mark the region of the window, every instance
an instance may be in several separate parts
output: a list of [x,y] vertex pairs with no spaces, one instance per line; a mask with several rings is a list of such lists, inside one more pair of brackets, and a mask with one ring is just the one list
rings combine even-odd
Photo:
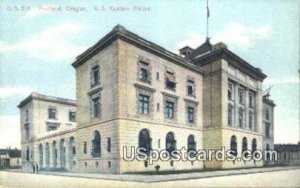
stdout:
[[150,136],[149,131],[146,129],[142,129],[139,134],[139,146],[140,148],[144,148],[146,150],[145,153],[149,156],[151,148],[151,144],[152,140]]
[[255,99],[254,94],[253,92],[249,92],[249,106],[250,108],[254,108]]
[[237,139],[235,135],[234,134],[231,138],[230,142],[230,146],[231,154],[235,156],[237,156]]
[[233,100],[233,84],[232,83],[228,83],[228,100]]
[[156,77],[157,80],[161,79],[160,78],[159,72],[157,72]]
[[76,153],[76,146],[73,145],[72,148],[72,154],[75,155]]
[[95,157],[100,157],[101,149],[101,139],[99,131],[94,131],[93,135],[92,144],[92,156]]
[[151,97],[141,94],[139,96],[139,110],[138,110],[140,114],[149,114],[149,98]]
[[266,120],[270,120],[270,113],[268,109],[266,109],[266,115],[265,113]]
[[265,134],[266,138],[270,138],[270,125],[271,124],[267,123],[265,125]]
[[92,100],[92,117],[97,118],[95,117],[100,117],[100,98],[98,97],[94,98]]
[[26,161],[29,161],[29,147],[27,145],[26,152]]
[[84,142],[83,151],[85,155],[87,152],[87,142]]
[[92,87],[100,84],[100,77],[99,70],[99,66],[96,66],[92,68],[91,71],[91,85]]
[[107,138],[107,151],[110,152],[111,152],[111,138],[109,138],[111,137]]
[[70,111],[69,114],[69,121],[71,122],[75,122],[76,116],[76,112],[74,112]]
[[149,67],[150,69],[149,64],[149,63],[143,61],[139,61],[139,69],[138,76],[141,81],[148,81],[149,83],[150,79],[150,74]]
[[251,111],[249,111],[249,129],[252,130],[254,126],[253,127],[254,121],[254,113]]
[[56,115],[57,111],[55,107],[49,107],[48,110],[48,119],[54,119],[55,120],[56,119]]
[[196,144],[195,140],[194,135],[189,135],[188,138],[188,144],[187,149],[188,147],[188,152],[191,151],[196,151]]
[[241,88],[240,87],[238,91],[239,95],[239,102],[240,104],[244,104],[244,90]]
[[24,124],[25,134],[25,139],[28,140],[29,138],[29,123],[25,123],[27,124]]
[[169,101],[166,101],[165,107],[166,113],[166,118],[170,119],[174,119],[174,103]]
[[[248,147],[248,145],[247,138],[245,137],[243,137],[242,142],[242,153],[246,151]],[[244,157],[248,156],[247,155],[247,153],[244,153]]]
[[241,106],[239,109],[239,127],[242,128],[243,127],[244,117],[244,110]]
[[187,112],[188,116],[188,123],[194,123],[194,108],[192,107],[188,107],[187,111],[189,112]]
[[187,83],[187,95],[190,96],[195,96],[195,85],[193,80],[188,80]]
[[255,138],[253,139],[252,140],[252,153],[257,150],[257,142]]
[[30,111],[26,110],[26,116],[25,121],[28,121],[29,117],[29,112]]
[[47,122],[46,124],[46,128],[48,132],[51,131],[57,130],[59,127],[59,123],[57,123]]
[[175,133],[169,132],[166,137],[166,150],[170,153],[174,150],[176,150],[176,142],[174,134]]
[[165,84],[167,85],[165,85],[167,89],[175,90],[176,88],[176,78],[174,74],[175,73],[167,72],[166,73],[166,80]]
[[228,125],[231,126],[233,125],[233,105],[232,104],[228,104]]

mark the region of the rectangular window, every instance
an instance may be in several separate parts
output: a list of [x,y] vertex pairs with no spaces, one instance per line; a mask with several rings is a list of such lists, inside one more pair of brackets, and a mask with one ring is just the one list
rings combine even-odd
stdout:
[[266,111],[265,118],[266,116],[266,120],[270,120],[270,114],[268,108]]
[[239,102],[240,104],[244,104],[244,90],[241,88],[240,87],[238,91],[239,95]]
[[175,90],[176,88],[176,78],[174,74],[175,73],[167,72],[166,73],[166,85],[165,85],[167,89]]
[[192,107],[188,107],[188,122],[190,123],[194,123],[194,108]]
[[72,154],[75,155],[76,153],[76,147],[74,146],[72,146]]
[[111,152],[111,138],[109,138],[111,137],[107,138],[107,151],[110,152]]
[[93,99],[92,100],[92,114],[94,118],[99,117],[100,115],[100,99],[101,98],[97,97]]
[[84,154],[87,154],[87,142],[84,142],[83,149]]
[[29,138],[29,123],[27,123],[24,125],[25,133],[25,139],[28,140]]
[[254,119],[254,115],[252,111],[249,111],[249,129],[252,130],[253,129]]
[[255,104],[255,94],[253,92],[249,92],[249,106],[250,108],[254,108]]
[[157,80],[161,79],[160,78],[159,72],[157,72],[156,77]]
[[58,123],[54,123],[48,122],[46,124],[46,128],[48,132],[51,131],[57,130],[59,128],[59,124]]
[[30,111],[26,110],[26,116],[25,121],[28,121],[29,117],[29,112]]
[[76,116],[76,112],[74,112],[70,111],[69,114],[69,121],[71,122],[75,122]]
[[142,81],[150,81],[149,78],[149,72],[150,74],[149,69],[149,63],[141,61],[139,63],[139,73],[138,71],[139,79]]
[[244,109],[243,108],[239,108],[239,127],[242,128],[243,127],[244,117]]
[[194,81],[192,80],[188,80],[187,83],[187,95],[191,96],[195,96],[195,88],[194,90],[195,86]]
[[144,95],[140,94],[139,97],[139,106],[138,110],[139,108],[139,113],[142,114],[149,114],[149,98],[151,97]]
[[166,118],[170,119],[174,119],[174,103],[169,101],[166,101],[165,107],[166,113]]
[[233,84],[232,83],[228,83],[228,100],[233,100]]
[[270,138],[270,125],[271,124],[267,123],[265,125],[265,134],[266,138]]
[[96,85],[99,85],[100,81],[99,66],[96,66],[92,68],[91,73],[91,85],[92,87]]
[[56,119],[56,115],[57,111],[56,108],[52,107],[49,107],[48,110],[48,119],[54,119],[55,120]]
[[233,125],[233,106],[234,105],[230,104],[228,106],[228,125],[231,126]]

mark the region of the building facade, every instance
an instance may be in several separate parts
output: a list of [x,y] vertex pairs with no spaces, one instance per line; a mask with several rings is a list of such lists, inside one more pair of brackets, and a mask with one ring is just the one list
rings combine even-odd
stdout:
[[0,169],[9,168],[21,168],[21,151],[18,149],[17,148],[13,149],[8,148],[6,149],[0,149]]
[[[127,161],[123,159],[133,155],[130,147],[145,147],[144,155],[148,156],[150,151],[159,150],[165,150],[168,154],[177,149],[185,148],[189,151],[200,149],[216,149],[234,150],[233,155],[241,156],[242,151],[263,149],[264,139],[263,112],[266,104],[263,100],[262,83],[266,75],[229,50],[225,44],[221,43],[212,46],[208,40],[196,49],[185,47],[180,50],[180,55],[175,54],[127,30],[122,26],[118,25],[94,45],[76,58],[72,65],[76,70],[76,83],[77,125],[72,126],[64,131],[58,129],[56,134],[49,133],[33,132],[31,141],[22,138],[22,152],[26,151],[26,146],[34,153],[32,161],[40,164],[44,167],[71,169],[81,172],[104,173],[119,173],[160,170],[185,170],[209,168],[238,168],[260,166],[264,165],[262,161],[223,161],[211,160],[185,161],[172,158],[166,161],[162,160],[154,161],[152,165],[147,161]],[[44,163],[46,154],[38,152],[39,146],[43,152],[48,144],[52,144],[53,148],[59,148],[62,138],[65,142],[72,136],[76,142],[76,153],[69,167],[62,158],[54,163]],[[25,125],[24,112],[33,105],[25,99],[20,105],[21,113],[21,123]],[[50,152],[50,157],[65,156],[70,157],[70,153],[54,150],[54,155]],[[34,127],[45,127],[46,120],[39,116],[43,123],[32,123]],[[46,112],[51,104],[46,103],[42,111]],[[23,133],[26,126],[22,126]]]

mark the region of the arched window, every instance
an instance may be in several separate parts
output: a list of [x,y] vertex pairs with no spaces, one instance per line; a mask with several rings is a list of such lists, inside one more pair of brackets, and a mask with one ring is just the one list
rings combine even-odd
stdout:
[[139,133],[139,147],[146,149],[146,150],[145,154],[146,152],[148,156],[151,149],[152,149],[151,146],[151,142],[152,140],[150,136],[149,131],[146,129],[142,129]]
[[252,140],[252,153],[257,150],[257,142],[255,138],[253,139]]
[[192,151],[192,150],[196,151],[196,144],[195,140],[194,135],[189,135],[188,138],[188,151]]
[[169,132],[166,137],[166,150],[170,153],[174,150],[176,149],[176,142],[174,134],[175,133]]
[[66,162],[65,157],[65,141],[66,140],[62,139],[60,141],[60,164],[61,168],[64,168],[65,166],[65,160]]
[[53,167],[56,168],[57,164],[57,152],[58,154],[56,146],[56,141],[53,141],[52,146],[52,153]]
[[266,156],[267,163],[269,163],[270,159],[270,152],[269,154],[270,147],[268,143],[266,146],[266,153],[267,151]]
[[43,146],[41,143],[39,146],[39,164],[40,168],[43,167]]
[[27,145],[26,152],[26,160],[29,161],[29,151],[30,153],[29,148]]
[[46,159],[46,167],[49,167],[50,163],[50,156],[49,143],[46,143],[45,151]]
[[94,131],[92,141],[92,156],[95,157],[99,157],[101,153],[101,137],[99,131]]
[[[242,142],[242,153],[248,149],[248,145],[247,138],[245,137],[243,137]],[[244,157],[248,156],[247,155],[247,153],[244,153]]]
[[230,142],[230,146],[231,154],[235,156],[237,156],[237,139],[235,135],[234,134],[231,138]]

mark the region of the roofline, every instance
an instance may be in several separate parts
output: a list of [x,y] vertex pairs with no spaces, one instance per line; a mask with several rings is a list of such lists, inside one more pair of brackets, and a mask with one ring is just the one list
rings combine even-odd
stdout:
[[63,104],[69,105],[76,106],[76,100],[63,98],[57,97],[41,94],[36,92],[32,92],[30,95],[20,102],[20,104],[16,107],[21,108],[28,103],[33,100],[38,100],[48,102],[58,103]]
[[94,55],[117,39],[120,39],[126,42],[130,43],[146,50],[172,62],[185,67],[191,70],[195,71],[199,73],[204,74],[204,71],[200,68],[194,65],[190,62],[176,54],[173,53],[160,46],[141,37],[125,29],[123,26],[117,25],[113,30],[106,35],[95,44],[77,57],[75,61],[71,64],[75,69],[84,63]]
[[276,105],[273,100],[268,99],[264,97],[263,98],[263,103],[265,103],[272,106],[273,107],[277,106]]
[[[199,63],[202,65],[204,65],[216,60],[222,58],[228,61],[228,63],[234,67],[243,70],[241,71],[260,81],[263,81],[267,76],[257,68],[254,67],[250,64],[241,58],[237,55],[226,48],[220,48],[220,49],[213,51],[193,60],[193,61],[195,64]],[[240,63],[244,66],[242,66],[238,63]]]

